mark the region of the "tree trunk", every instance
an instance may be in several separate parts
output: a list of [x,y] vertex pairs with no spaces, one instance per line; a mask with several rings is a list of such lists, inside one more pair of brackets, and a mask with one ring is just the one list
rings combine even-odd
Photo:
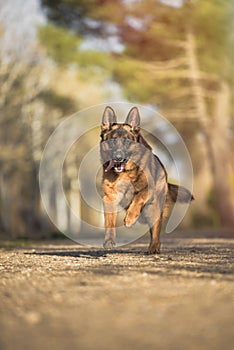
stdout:
[[1,169],[0,180],[0,217],[1,215],[0,224],[0,229],[6,231],[9,227],[9,199],[7,193],[7,183],[5,175],[3,171],[3,169]]
[[187,53],[190,71],[190,75],[197,113],[197,117],[204,137],[204,141],[214,186],[216,204],[222,226],[234,228],[234,206],[230,184],[228,180],[229,178],[229,149],[227,139],[227,126],[229,115],[229,107],[230,103],[229,94],[229,87],[225,82],[221,81],[220,84],[220,89],[214,109],[214,117],[210,116],[208,112],[204,95],[196,52],[194,36],[190,29],[187,33]]
[[234,227],[234,202],[232,197],[232,193],[230,183],[230,165],[232,157],[230,148],[228,143],[227,136],[227,124],[228,118],[230,114],[230,88],[226,82],[222,81],[220,85],[220,91],[217,97],[215,106],[214,115],[214,121],[212,131],[212,144],[215,162],[214,183],[216,190],[217,207],[219,211],[220,215],[221,223],[225,226]]

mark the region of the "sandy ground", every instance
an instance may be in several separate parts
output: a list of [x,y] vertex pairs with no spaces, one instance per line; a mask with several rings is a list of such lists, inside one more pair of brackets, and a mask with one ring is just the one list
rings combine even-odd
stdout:
[[76,349],[83,350],[149,349],[186,350],[220,349],[224,350],[234,349],[234,312],[233,253],[234,239],[214,238],[182,237],[164,236],[161,256],[149,256],[145,254],[147,244],[140,243],[111,251],[90,249],[78,246],[67,240],[60,242],[39,242],[17,248],[14,244],[3,243],[0,252],[0,350],[51,349]]

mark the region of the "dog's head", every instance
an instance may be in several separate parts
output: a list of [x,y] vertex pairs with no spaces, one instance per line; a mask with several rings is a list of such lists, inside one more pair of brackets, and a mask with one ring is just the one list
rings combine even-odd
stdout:
[[[124,123],[117,123],[117,119],[114,110],[110,107],[106,107],[104,111],[102,119],[101,132],[101,155],[103,164],[105,168],[105,172],[107,172],[111,169],[113,169],[115,173],[120,173],[124,171],[127,163],[131,156],[132,145],[137,142],[144,143],[142,140],[144,140],[140,133],[140,116],[137,107],[133,107],[128,114],[126,119]],[[150,147],[148,144],[148,148]]]

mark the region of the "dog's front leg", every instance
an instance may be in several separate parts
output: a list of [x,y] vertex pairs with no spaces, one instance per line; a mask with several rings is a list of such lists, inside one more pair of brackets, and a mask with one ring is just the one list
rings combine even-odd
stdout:
[[115,246],[116,240],[116,224],[117,208],[117,204],[115,198],[111,198],[108,196],[104,196],[103,200],[104,204],[104,208],[105,228],[105,240],[103,246],[103,247],[107,249],[111,249]]
[[148,190],[146,190],[139,192],[140,193],[134,195],[133,199],[127,211],[124,221],[126,227],[131,227],[136,222],[140,215],[143,207],[147,201],[148,197]]

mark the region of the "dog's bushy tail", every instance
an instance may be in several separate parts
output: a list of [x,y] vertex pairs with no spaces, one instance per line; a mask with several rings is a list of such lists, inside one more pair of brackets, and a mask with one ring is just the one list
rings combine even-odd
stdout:
[[184,187],[173,184],[168,183],[169,196],[172,201],[175,202],[177,201],[181,203],[188,203],[195,199],[194,198],[194,197],[189,190]]

